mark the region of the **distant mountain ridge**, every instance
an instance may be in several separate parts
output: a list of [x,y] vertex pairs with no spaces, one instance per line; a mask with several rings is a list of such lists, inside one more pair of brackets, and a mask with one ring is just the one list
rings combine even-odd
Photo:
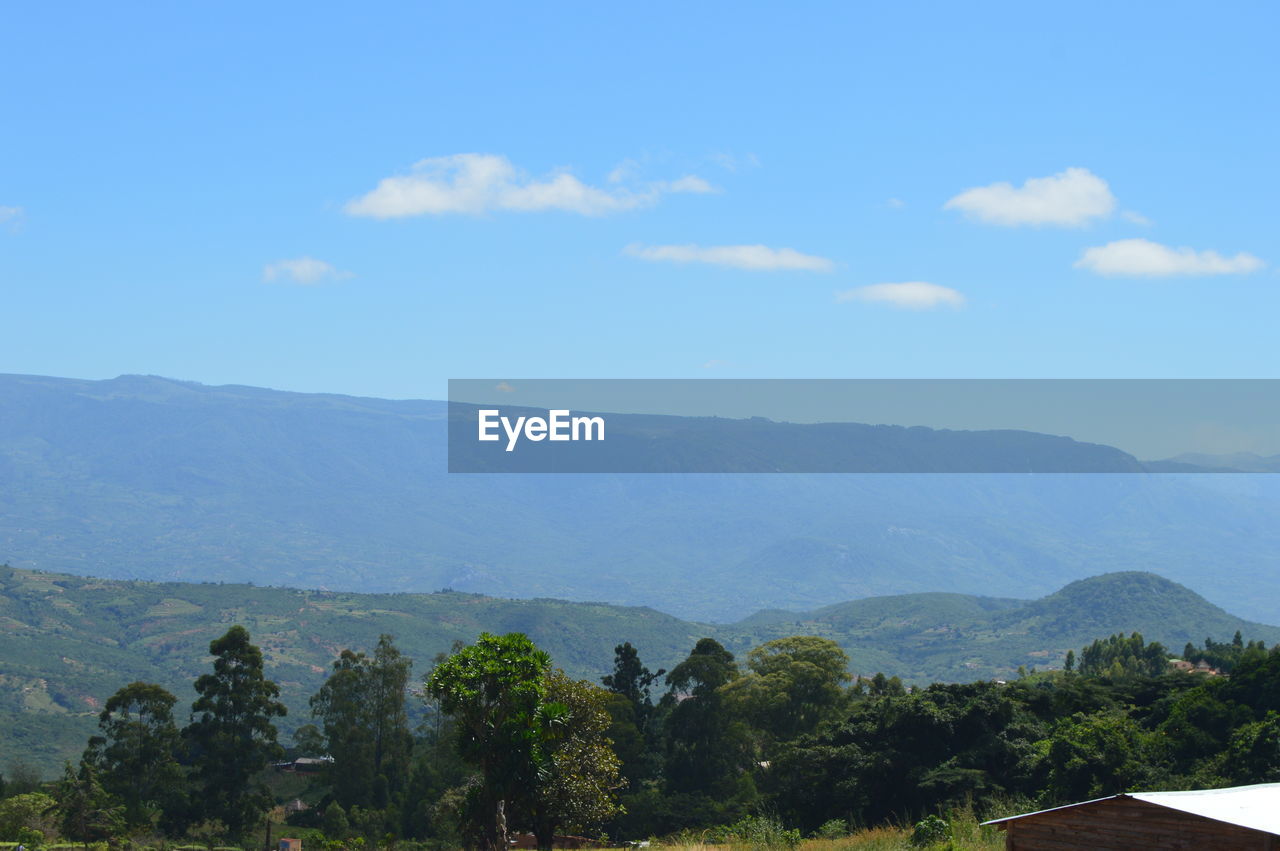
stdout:
[[374,595],[216,584],[152,583],[100,579],[0,568],[0,752],[57,764],[83,746],[104,700],[119,687],[135,679],[159,682],[180,696],[179,719],[192,698],[190,683],[208,665],[207,643],[235,623],[244,624],[264,651],[269,676],[279,683],[291,714],[282,724],[286,732],[308,721],[307,698],[317,689],[341,648],[370,649],[386,631],[415,662],[414,680],[421,679],[435,653],[447,651],[454,640],[471,642],[480,631],[527,633],[572,675],[596,679],[610,669],[614,645],[631,640],[649,666],[672,668],[703,635],[715,637],[739,655],[766,640],[798,633],[830,636],[849,652],[854,673],[886,672],[916,683],[1011,677],[1019,665],[1058,668],[1065,652],[1112,633],[1138,631],[1178,653],[1186,641],[1227,640],[1239,629],[1250,639],[1280,643],[1280,628],[1253,623],[1229,614],[1182,586],[1149,573],[1112,573],[1075,582],[1034,602],[931,592],[851,601],[800,613],[764,612],[730,624],[696,624],[651,609],[549,600],[505,600],[460,593]]
[[1280,473],[1280,455],[1264,456],[1251,452],[1240,452],[1227,454],[1186,453],[1161,461],[1145,462],[1144,466],[1159,472],[1200,471],[1244,473]]
[[427,592],[445,587],[499,596],[580,599],[656,607],[693,620],[733,620],[764,607],[811,610],[833,600],[938,590],[998,597],[1038,597],[1068,580],[1113,570],[1148,569],[1188,584],[1217,603],[1256,618],[1266,617],[1280,596],[1280,486],[1272,477],[1200,477],[1121,475],[568,475],[450,476],[444,472],[446,407],[442,402],[387,400],[204,385],[142,375],[95,381],[0,375],[0,560],[19,566],[126,579],[247,581],[313,588]]
[[[450,471],[497,473],[804,473],[903,474],[907,473],[1034,474],[1059,473],[1141,473],[1145,468],[1136,458],[1114,447],[1077,441],[1069,437],[1012,429],[968,430],[935,429],[923,426],[881,425],[848,422],[796,423],[775,421],[761,417],[735,419],[718,417],[574,412],[586,416],[596,413],[608,423],[607,440],[520,442],[518,452],[504,439],[481,443],[474,438],[479,405],[450,403],[449,458]],[[511,422],[521,418],[546,417],[547,410],[504,406],[497,411]]]

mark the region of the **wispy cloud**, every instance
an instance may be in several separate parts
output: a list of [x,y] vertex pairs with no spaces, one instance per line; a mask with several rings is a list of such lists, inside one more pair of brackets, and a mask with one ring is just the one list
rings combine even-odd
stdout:
[[724,151],[713,153],[710,157],[711,162],[729,172],[735,172],[759,167],[761,163],[757,155],[753,153],[740,154]]
[[1106,181],[1084,168],[1073,167],[1051,176],[1027,179],[1019,188],[1005,181],[968,189],[947,201],[943,209],[960,210],[972,219],[985,223],[1004,226],[1045,225],[1080,227],[1094,219],[1108,216],[1115,210],[1116,200]]
[[1105,245],[1086,249],[1073,266],[1111,277],[1154,277],[1244,274],[1261,269],[1266,264],[1256,256],[1243,252],[1227,257],[1211,250],[1200,251],[1187,247],[1174,248],[1141,238],[1112,241]]
[[1120,213],[1121,217],[1130,222],[1145,227],[1154,224],[1149,218],[1134,210],[1125,210]]
[[711,194],[720,191],[704,179],[695,175],[687,175],[672,181],[661,181],[651,185],[658,191],[664,193]]
[[[714,188],[702,178],[690,174],[672,181],[649,182],[635,187],[615,186],[604,188],[588,185],[566,171],[558,171],[538,180],[522,173],[503,155],[467,153],[421,160],[407,174],[383,178],[372,191],[347,203],[344,209],[349,215],[379,219],[452,214],[480,215],[492,211],[528,212],[554,210],[597,216],[653,205],[663,194],[714,192]],[[633,171],[632,163],[625,163],[611,174],[614,184],[626,180]]]
[[860,301],[883,304],[897,308],[915,310],[926,310],[941,307],[959,308],[965,304],[965,297],[958,291],[948,287],[926,282],[902,282],[898,283],[882,283],[865,286],[837,293],[836,302]]
[[25,215],[24,207],[16,206],[0,206],[0,226],[4,226],[11,229],[15,229],[19,227]]
[[634,244],[624,248],[624,254],[655,262],[700,263],[752,270],[794,270],[824,272],[832,271],[835,264],[830,259],[814,255],[804,254],[789,248],[773,248],[763,245],[700,246],[696,244],[647,246]]
[[314,285],[329,280],[337,280],[351,277],[350,273],[340,271],[328,262],[305,256],[300,258],[284,259],[266,264],[263,269],[262,280],[267,283],[282,282],[289,282],[302,285]]

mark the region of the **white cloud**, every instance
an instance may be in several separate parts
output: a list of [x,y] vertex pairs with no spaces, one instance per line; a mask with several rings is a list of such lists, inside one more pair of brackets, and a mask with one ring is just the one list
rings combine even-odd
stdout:
[[1004,182],[968,189],[946,202],[943,209],[956,209],[981,222],[1005,226],[1036,225],[1083,226],[1093,219],[1110,215],[1117,204],[1106,181],[1083,168],[1074,167],[1048,177],[1027,179],[1020,188]]
[[25,213],[24,208],[17,206],[6,206],[0,205],[0,225],[6,225],[16,228],[21,222]]
[[889,198],[886,203],[889,208],[896,209],[902,209],[906,207],[906,202],[898,198],[894,197],[895,198]]
[[717,189],[704,179],[695,175],[687,175],[674,181],[661,182],[654,185],[662,191],[669,193],[704,194],[717,193]]
[[1153,223],[1149,218],[1133,210],[1123,210],[1120,215],[1129,222],[1142,226],[1151,226]]
[[640,163],[633,158],[627,158],[620,163],[607,175],[606,179],[609,183],[616,184],[634,180],[640,175]]
[[[422,215],[464,214],[477,215],[492,211],[530,211],[557,210],[595,217],[654,204],[661,195],[676,193],[705,193],[715,190],[701,178],[690,174],[675,181],[648,183],[635,188],[615,187],[608,189],[590,186],[566,171],[556,172],[543,179],[533,179],[521,173],[505,156],[469,153],[420,160],[408,174],[384,178],[372,191],[347,203],[344,209],[349,215],[385,219]],[[629,161],[611,173],[610,180],[625,181],[635,168]]]
[[342,272],[327,262],[304,256],[299,258],[285,259],[266,264],[263,269],[262,278],[264,282],[290,281],[302,285],[314,285],[326,280],[335,280],[350,277],[350,273]]
[[714,153],[710,156],[710,161],[727,171],[734,172],[759,167],[761,163],[757,155],[753,153],[742,155],[722,151]]
[[1234,274],[1243,274],[1259,270],[1265,265],[1262,260],[1250,254],[1242,252],[1230,257],[1225,257],[1212,250],[1198,251],[1188,247],[1173,248],[1141,238],[1112,241],[1106,245],[1086,249],[1074,266],[1106,276],[1163,277],[1184,275],[1191,276]]
[[945,306],[957,309],[965,304],[965,298],[959,291],[943,286],[926,282],[903,282],[899,283],[882,283],[864,286],[835,294],[837,302],[861,301],[885,304],[898,308],[916,310],[925,310]]
[[702,263],[751,270],[795,270],[825,272],[834,269],[834,263],[827,258],[801,253],[789,248],[772,248],[762,245],[701,246],[692,244],[678,245],[646,246],[634,244],[623,249],[628,255],[655,262]]

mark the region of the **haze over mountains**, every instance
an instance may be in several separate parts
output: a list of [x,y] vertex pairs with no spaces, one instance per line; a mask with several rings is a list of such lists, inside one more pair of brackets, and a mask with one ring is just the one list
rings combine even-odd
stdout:
[[642,605],[696,620],[735,620],[764,607],[801,610],[872,595],[938,591],[1022,598],[1040,596],[1073,579],[1115,570],[1151,570],[1188,585],[1222,607],[1266,621],[1280,595],[1280,484],[1272,476],[1082,475],[446,475],[445,404],[289,393],[246,387],[213,387],[153,377],[127,376],[106,382],[0,375],[0,562],[77,574],[162,580],[233,581],[341,590],[426,591],[447,588],[511,597],[554,597]]

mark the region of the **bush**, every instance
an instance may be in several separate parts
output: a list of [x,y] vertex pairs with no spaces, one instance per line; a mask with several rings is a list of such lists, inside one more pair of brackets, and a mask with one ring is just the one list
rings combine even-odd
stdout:
[[18,828],[17,838],[18,844],[34,851],[44,846],[46,842],[46,837],[41,831],[33,828],[25,827]]
[[910,841],[912,846],[921,847],[940,842],[946,841],[951,838],[951,829],[948,822],[936,815],[930,815],[915,824]]
[[[0,800],[0,838],[10,842],[20,838],[19,831],[25,828],[41,832],[45,836],[53,834],[53,825],[50,814],[56,803],[53,798],[42,793],[27,793]],[[40,844],[44,844],[43,838]]]
[[832,819],[821,825],[812,835],[813,839],[833,840],[843,838],[849,834],[849,826],[847,822],[841,819]]
[[722,842],[732,842],[746,845],[754,849],[788,849],[797,847],[803,839],[798,829],[785,829],[780,822],[770,818],[757,816],[746,816],[731,826],[720,828],[713,832],[715,840]]

